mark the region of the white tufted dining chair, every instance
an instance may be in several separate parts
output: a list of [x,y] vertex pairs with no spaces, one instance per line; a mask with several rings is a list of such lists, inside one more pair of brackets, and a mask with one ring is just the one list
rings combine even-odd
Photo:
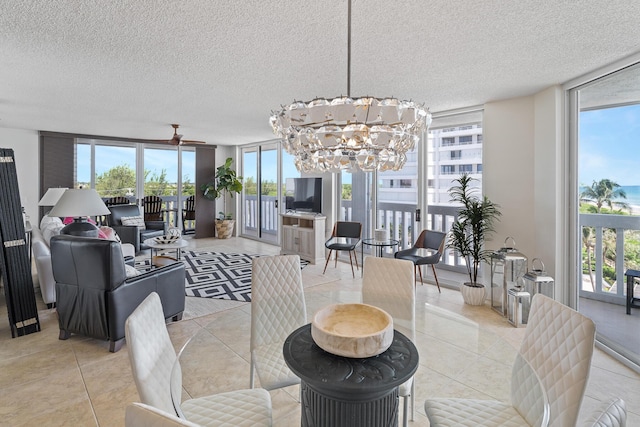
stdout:
[[182,375],[179,362],[167,331],[161,303],[158,293],[153,292],[134,310],[125,323],[125,336],[134,379],[142,403],[152,406],[162,411],[176,415],[184,415],[192,422],[205,426],[272,426],[271,396],[266,390],[260,389],[234,391],[183,401],[178,408],[174,406],[172,396],[182,396]]
[[[511,397],[513,404],[488,400],[470,399],[428,399],[425,403],[425,410],[432,427],[439,426],[520,426],[545,426],[559,427],[576,425],[577,418],[589,375],[595,339],[595,325],[592,320],[572,309],[541,294],[536,294],[533,299],[527,328],[512,371]],[[548,403],[548,425],[540,412],[541,406],[532,404],[541,400],[540,393],[523,392],[520,396],[516,393],[519,389],[516,383],[526,381],[532,384],[539,383]],[[533,392],[538,387],[531,387]]]
[[298,255],[260,256],[253,259],[252,270],[251,300],[251,333],[250,348],[251,352],[250,387],[254,388],[254,372],[257,373],[261,387],[267,390],[271,390],[300,383],[300,379],[289,369],[284,360],[282,351],[284,342],[290,333],[307,323],[307,315],[300,266],[300,259]]
[[127,406],[125,413],[125,427],[200,427],[200,426],[187,420],[181,419],[174,415],[148,405],[140,403],[132,403]]
[[[362,290],[362,302],[382,309],[392,316],[395,329],[402,333],[415,342],[415,302],[414,265],[411,261],[398,259],[375,257],[368,257],[364,259]],[[415,404],[413,377],[399,386],[399,394],[403,399],[403,425],[407,427],[408,415],[408,400],[411,396],[411,420],[414,420]]]
[[627,415],[625,401],[619,398],[614,398],[610,400],[603,402],[588,418],[582,425],[584,427],[625,427]]

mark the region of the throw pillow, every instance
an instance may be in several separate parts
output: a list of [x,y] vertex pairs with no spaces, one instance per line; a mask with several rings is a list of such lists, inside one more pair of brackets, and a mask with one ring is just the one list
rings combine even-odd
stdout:
[[129,217],[121,217],[121,221],[123,225],[128,226],[136,226],[140,229],[142,230],[146,229],[146,227],[143,219],[142,216],[133,216]]
[[136,269],[132,266],[125,264],[125,270],[127,279],[128,278],[137,276],[141,274],[141,272]]
[[122,242],[118,235],[113,228],[106,226],[100,226],[99,228],[102,236],[105,236],[100,238],[102,238],[118,242]]
[[55,235],[59,235],[62,228],[64,228],[64,225],[61,220],[57,217],[50,217],[45,215],[41,222],[41,233],[46,244],[49,245],[51,237]]

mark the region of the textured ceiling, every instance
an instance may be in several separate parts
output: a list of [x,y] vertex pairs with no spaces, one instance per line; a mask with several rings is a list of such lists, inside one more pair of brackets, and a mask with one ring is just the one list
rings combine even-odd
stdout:
[[[179,123],[184,137],[221,145],[238,144],[274,139],[267,121],[270,111],[295,99],[309,100],[317,96],[333,97],[347,92],[347,0],[223,0],[82,0],[4,0],[0,4],[0,127],[79,133],[130,138],[168,139],[173,134],[169,123]],[[640,2],[613,0],[456,0],[432,0],[428,2],[401,0],[353,0],[351,95],[391,96],[423,102],[436,112],[534,93],[555,84],[560,84],[640,50]]]

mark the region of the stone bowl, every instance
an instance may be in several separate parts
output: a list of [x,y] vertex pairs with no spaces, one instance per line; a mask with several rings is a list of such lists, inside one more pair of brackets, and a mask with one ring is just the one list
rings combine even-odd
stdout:
[[393,318],[386,312],[374,306],[363,304],[333,304],[318,310],[313,317],[311,328],[312,338],[319,347],[332,354],[352,358],[366,358],[375,356],[387,350],[392,343],[394,334],[393,327]]
[[180,238],[182,236],[172,235],[164,235],[162,236],[156,237],[155,236],[154,241],[159,244],[169,244],[177,242]]

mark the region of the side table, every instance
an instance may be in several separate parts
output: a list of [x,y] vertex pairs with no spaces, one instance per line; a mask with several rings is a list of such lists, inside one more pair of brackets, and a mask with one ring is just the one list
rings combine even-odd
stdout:
[[285,361],[291,370],[301,378],[301,426],[354,427],[397,426],[399,401],[398,394],[398,386],[413,376],[418,367],[419,357],[417,349],[409,339],[398,331],[394,331],[394,339],[388,350],[381,354],[373,357],[360,359],[337,356],[323,350],[315,344],[311,335],[311,325],[307,324],[292,332],[286,340],[283,347],[283,353]]
[[[176,251],[176,260],[180,260],[181,256],[181,249],[188,246],[188,242],[184,239],[180,239],[174,242],[170,243],[156,243],[155,238],[152,238],[144,240],[144,244],[150,248],[150,264],[151,268],[155,266],[154,261],[154,253],[157,259],[157,251]],[[166,265],[166,257],[160,265]]]
[[[373,238],[362,239],[361,252],[361,265],[364,266],[364,246],[366,245],[375,248],[375,252],[376,256],[381,257],[383,256],[385,247],[399,247],[399,241],[392,239],[381,241],[377,240]],[[363,268],[361,271],[361,277],[363,272]]]

